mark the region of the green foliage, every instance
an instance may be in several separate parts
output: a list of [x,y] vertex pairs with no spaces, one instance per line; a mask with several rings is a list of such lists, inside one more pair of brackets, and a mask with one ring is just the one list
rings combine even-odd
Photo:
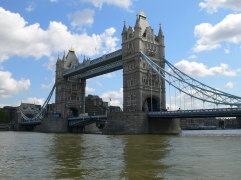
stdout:
[[0,109],[0,123],[8,123],[10,121],[10,117],[8,113],[3,111],[3,110]]

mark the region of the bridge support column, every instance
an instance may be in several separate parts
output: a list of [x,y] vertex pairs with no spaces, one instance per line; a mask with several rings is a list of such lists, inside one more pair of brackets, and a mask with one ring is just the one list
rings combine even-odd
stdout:
[[149,121],[149,133],[152,134],[180,134],[181,130],[180,125],[180,118],[170,118],[162,119],[154,118],[150,118]]
[[113,113],[108,113],[106,127],[101,131],[105,134],[148,134],[148,118],[146,113],[144,112],[115,112]]
[[101,131],[105,134],[178,134],[181,132],[180,123],[180,119],[178,118],[162,119],[152,118],[148,118],[147,113],[143,112],[118,112],[113,113],[109,113],[107,117],[107,122],[106,127]]

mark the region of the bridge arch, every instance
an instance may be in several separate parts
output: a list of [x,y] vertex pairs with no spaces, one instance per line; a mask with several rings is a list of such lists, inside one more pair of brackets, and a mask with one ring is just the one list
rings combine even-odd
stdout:
[[159,97],[153,96],[149,96],[145,99],[144,99],[142,107],[143,111],[159,111],[160,109],[160,101]]
[[78,113],[78,109],[74,107],[70,107],[69,109],[71,113],[71,117],[78,117],[79,111]]

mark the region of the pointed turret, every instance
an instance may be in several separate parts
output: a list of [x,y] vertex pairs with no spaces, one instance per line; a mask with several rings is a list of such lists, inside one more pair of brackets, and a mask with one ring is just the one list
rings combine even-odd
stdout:
[[77,57],[73,48],[71,48],[68,53],[65,59],[66,59],[65,64],[65,68],[69,69],[79,65],[79,62]]
[[64,54],[62,60],[62,61],[66,61],[65,51],[64,50]]
[[146,15],[144,11],[141,11],[141,12],[138,19],[139,19],[139,25],[141,29],[141,35],[143,35],[147,27],[150,27],[149,23],[148,23]]
[[141,32],[142,28],[141,28],[139,15],[137,13],[136,18],[136,23],[134,29],[134,36],[137,37],[141,37],[142,36]]
[[140,19],[138,13],[136,16],[136,23],[134,29],[138,29],[141,28],[140,23]]
[[58,53],[57,63],[61,61],[61,58],[60,58]]
[[160,24],[158,36],[158,39],[162,46],[163,45],[164,47],[164,34],[163,33],[161,24]]
[[163,37],[165,35],[163,33],[161,23],[159,29],[158,37]]
[[122,42],[126,40],[127,38],[127,32],[126,21],[124,19],[124,24],[122,34]]
[[127,33],[126,22],[124,19],[124,24],[122,34]]

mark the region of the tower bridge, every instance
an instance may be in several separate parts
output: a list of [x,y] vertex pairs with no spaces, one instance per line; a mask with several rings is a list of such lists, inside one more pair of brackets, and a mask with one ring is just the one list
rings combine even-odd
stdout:
[[[122,49],[104,55],[93,60],[85,60],[80,64],[74,50],[70,49],[67,55],[57,59],[56,67],[55,92],[55,112],[59,114],[63,122],[69,121],[65,124],[70,128],[84,126],[90,123],[107,121],[106,126],[103,130],[104,133],[111,134],[135,134],[154,133],[161,134],[165,133],[172,134],[180,133],[180,118],[187,117],[200,117],[233,116],[241,116],[241,97],[225,93],[208,86],[196,80],[177,69],[170,62],[165,59],[165,52],[164,35],[161,26],[157,35],[154,34],[154,31],[149,24],[143,10],[137,17],[136,22],[134,27],[127,27],[125,21],[122,32]],[[113,113],[109,113],[105,116],[82,116],[85,112],[85,99],[86,79],[92,78],[107,73],[115,71],[123,68],[123,112]],[[167,111],[166,92],[166,85],[171,86],[182,95],[202,101],[203,103],[209,103],[219,105],[234,106],[239,108],[233,108],[214,110],[205,110],[205,108],[197,110],[177,111]],[[50,98],[48,97],[38,116],[42,115]],[[172,72],[165,70],[166,64]],[[32,121],[22,114],[22,116],[30,122]],[[160,112],[151,112],[156,109]]]

